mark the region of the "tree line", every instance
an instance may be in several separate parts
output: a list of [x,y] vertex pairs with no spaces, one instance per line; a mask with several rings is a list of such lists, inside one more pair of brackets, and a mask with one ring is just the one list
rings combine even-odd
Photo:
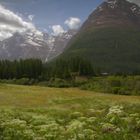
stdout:
[[16,61],[2,60],[0,62],[0,79],[11,79],[15,78],[17,79],[25,77],[30,78],[37,78],[41,75],[43,67],[42,61],[38,59],[28,59],[24,60],[20,59],[19,61],[15,60]]
[[75,58],[70,58],[66,60],[64,59],[59,59],[51,63],[44,63],[39,59],[27,59],[23,60],[23,59],[13,61],[7,60],[0,60],[0,79],[15,79],[26,78],[33,79],[48,80],[52,78],[56,78],[67,79],[73,78],[75,76],[90,76],[94,75],[94,71],[92,66],[90,62],[81,58],[77,57],[73,57]]

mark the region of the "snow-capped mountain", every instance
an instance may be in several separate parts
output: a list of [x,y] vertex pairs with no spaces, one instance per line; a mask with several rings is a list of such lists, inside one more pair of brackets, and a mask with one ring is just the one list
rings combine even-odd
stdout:
[[27,32],[23,34],[17,33],[16,33],[11,37],[0,42],[0,58],[3,59],[9,59],[11,60],[23,58],[23,59],[28,58],[39,58],[43,60],[45,59],[47,54],[49,50],[49,47],[48,47],[46,42],[43,39],[43,35],[39,34],[40,35],[34,34],[29,32],[28,34]]
[[8,59],[12,60],[17,59],[23,58],[21,59],[32,58],[39,58],[43,60],[43,61],[47,61],[55,57],[61,53],[64,49],[67,43],[75,33],[75,31],[69,31],[67,32],[62,34],[58,36],[53,36],[46,33],[43,33],[35,34],[31,32],[20,33],[16,33],[11,37],[0,42],[0,59]]
[[70,40],[77,32],[77,30],[68,30],[68,31],[57,36],[49,36],[47,39],[47,45],[49,46],[50,50],[49,52],[46,60],[49,60],[54,58],[61,54],[65,49],[67,44]]

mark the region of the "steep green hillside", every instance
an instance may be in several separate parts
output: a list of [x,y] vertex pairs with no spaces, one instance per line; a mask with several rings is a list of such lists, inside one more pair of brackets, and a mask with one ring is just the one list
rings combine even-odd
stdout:
[[62,57],[66,58],[69,56],[81,56],[86,58],[90,60],[95,68],[100,69],[102,73],[103,72],[116,73],[128,73],[126,74],[136,73],[140,72],[140,13],[139,15],[140,8],[139,6],[126,0],[109,0],[105,1],[98,7],[94,10],[82,26],[77,35],[71,40],[62,56]]
[[78,33],[76,37],[71,41],[68,47],[65,51],[61,56],[61,57],[65,57],[67,58],[73,56],[80,56],[84,57],[88,59],[92,62],[93,66],[97,68],[100,68],[102,72],[128,72],[128,73],[140,71],[140,30],[136,29],[124,28],[115,28],[111,27],[113,28],[91,28]]

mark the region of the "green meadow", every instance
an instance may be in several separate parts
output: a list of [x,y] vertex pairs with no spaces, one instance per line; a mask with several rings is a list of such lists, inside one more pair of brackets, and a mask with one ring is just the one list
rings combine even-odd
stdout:
[[140,140],[140,97],[134,96],[113,95],[81,90],[77,88],[52,88],[36,86],[23,86],[2,84],[0,86],[0,140],[119,140]]

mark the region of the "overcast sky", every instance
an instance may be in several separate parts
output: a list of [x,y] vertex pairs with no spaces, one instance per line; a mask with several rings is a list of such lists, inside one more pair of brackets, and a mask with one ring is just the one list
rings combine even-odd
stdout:
[[[2,37],[3,38],[10,36],[16,31],[18,31],[22,32],[26,30],[33,30],[31,31],[38,33],[36,34],[40,34],[39,30],[44,31],[46,31],[50,33],[54,33],[56,35],[69,29],[76,29],[86,20],[89,15],[99,4],[103,2],[103,0],[0,0],[0,41]],[[132,0],[130,1],[135,1],[139,3],[140,3],[140,0]]]

